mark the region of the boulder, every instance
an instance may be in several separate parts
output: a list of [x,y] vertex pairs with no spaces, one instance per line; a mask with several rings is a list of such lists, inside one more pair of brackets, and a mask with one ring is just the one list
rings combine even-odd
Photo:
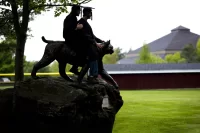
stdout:
[[62,78],[57,78],[47,77],[49,78],[32,79],[28,79],[22,82],[17,83],[16,86],[17,90],[16,95],[16,100],[14,124],[12,127],[13,130],[21,132],[25,132],[52,133],[112,133],[113,126],[117,112],[119,111],[123,104],[122,96],[120,96],[120,92],[111,85],[102,80],[97,84],[93,84],[89,83],[85,80],[83,80],[83,83],[79,84],[75,82],[68,82]]
[[7,133],[11,131],[10,128],[11,130],[11,126],[13,121],[11,120],[13,120],[12,117],[13,119],[12,110],[13,95],[13,91],[14,93],[13,88],[10,88],[6,89],[0,90],[0,130],[1,130],[0,132],[3,133]]

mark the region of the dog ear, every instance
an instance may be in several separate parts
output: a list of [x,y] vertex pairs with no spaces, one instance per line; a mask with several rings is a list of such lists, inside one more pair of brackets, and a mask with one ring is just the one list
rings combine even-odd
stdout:
[[104,46],[105,48],[109,46],[110,42],[108,41],[107,40],[104,44]]

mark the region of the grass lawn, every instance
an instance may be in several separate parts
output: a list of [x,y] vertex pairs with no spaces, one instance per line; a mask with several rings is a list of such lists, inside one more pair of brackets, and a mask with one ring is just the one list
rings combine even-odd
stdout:
[[118,113],[116,117],[115,125],[114,126],[113,133],[200,133],[200,89],[194,90],[185,89],[183,90],[156,90],[124,91],[120,91],[123,98],[124,104],[121,109]]
[[8,88],[13,88],[13,86],[0,86],[0,90]]

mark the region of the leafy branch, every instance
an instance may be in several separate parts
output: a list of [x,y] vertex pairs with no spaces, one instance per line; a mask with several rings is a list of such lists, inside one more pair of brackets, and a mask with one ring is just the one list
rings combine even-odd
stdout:
[[82,0],[84,1],[77,3],[80,5],[81,4],[85,4],[90,2],[92,0]]

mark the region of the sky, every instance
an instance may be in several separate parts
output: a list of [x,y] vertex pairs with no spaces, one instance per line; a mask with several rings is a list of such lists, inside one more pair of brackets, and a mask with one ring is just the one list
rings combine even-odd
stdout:
[[[200,35],[200,12],[199,8],[200,2],[199,0],[137,0],[139,1],[131,0],[94,0],[86,5],[91,6],[95,8],[93,11],[93,20],[88,21],[91,25],[96,36],[104,40],[111,40],[112,45],[116,48],[119,47],[121,48],[123,52],[129,51],[130,47],[133,50],[139,48],[145,43],[149,43],[171,32],[171,30],[181,25],[191,30],[191,32],[195,33]],[[63,13],[58,17],[54,17],[54,10],[47,12],[45,12],[41,15],[36,16],[34,21],[31,21],[29,24],[33,37],[27,39],[25,50],[26,59],[30,61],[36,61],[40,60],[43,54],[46,44],[47,43],[42,42],[41,38],[43,35],[46,39],[53,40],[64,40],[62,35],[63,29],[63,22],[68,13]],[[69,12],[71,10],[69,7]]]

